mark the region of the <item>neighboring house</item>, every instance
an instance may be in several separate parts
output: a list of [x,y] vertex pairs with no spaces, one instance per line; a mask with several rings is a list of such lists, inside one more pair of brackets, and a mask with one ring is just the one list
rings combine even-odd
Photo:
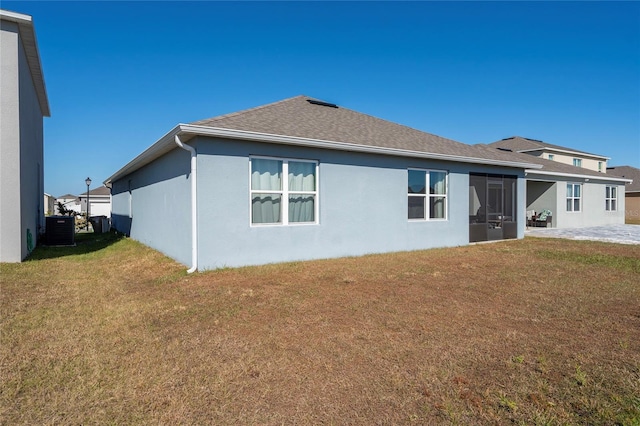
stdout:
[[628,183],[625,188],[625,214],[626,220],[631,220],[636,221],[640,220],[640,169],[629,166],[617,166],[607,168],[609,174],[619,176],[628,179],[632,179],[632,182]]
[[112,227],[186,264],[193,270],[357,255],[463,245],[476,241],[523,237],[525,224],[525,190],[524,171],[540,167],[532,162],[517,159],[510,153],[467,145],[304,96],[297,97],[231,114],[177,126],[105,181],[112,191]]
[[58,203],[61,203],[66,209],[71,210],[79,214],[82,212],[81,207],[80,200],[77,196],[70,194],[66,194],[56,198],[55,214],[60,216],[60,212],[58,207]]
[[44,212],[45,216],[49,216],[54,214],[55,212],[55,204],[56,198],[51,195],[47,193],[44,193],[43,202],[44,200]]
[[538,157],[574,166],[588,169],[603,173],[606,173],[607,167],[607,161],[611,158],[600,155],[588,153],[570,148],[551,144],[538,140],[514,136],[493,143],[492,146],[498,148],[502,147],[507,148],[515,152],[524,153]]
[[[90,208],[89,212],[90,216],[102,216],[111,217],[111,190],[105,186],[102,186],[89,191],[89,200]],[[79,199],[82,213],[86,213],[87,209],[87,192],[80,194]]]
[[0,10],[0,209],[0,262],[21,262],[35,246],[38,237],[44,228],[44,208],[43,201],[44,191],[43,118],[50,116],[49,107],[34,28],[31,16]]
[[513,150],[514,157],[523,161],[528,157],[531,162],[538,164],[541,168],[526,170],[526,210],[539,212],[550,209],[552,218],[551,227],[570,228],[624,223],[625,199],[625,185],[629,180],[588,168],[575,166],[558,161],[546,159],[531,151],[520,151],[522,140],[531,140],[519,137],[515,137],[498,141],[484,146],[504,151]]

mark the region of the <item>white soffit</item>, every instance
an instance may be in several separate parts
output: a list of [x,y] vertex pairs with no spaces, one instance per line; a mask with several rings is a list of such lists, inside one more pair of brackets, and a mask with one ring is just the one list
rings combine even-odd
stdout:
[[35,32],[31,16],[5,10],[0,10],[0,19],[18,24],[20,38],[24,47],[27,60],[30,71],[35,87],[38,100],[43,116],[50,117],[50,112],[44,79]]
[[222,128],[184,124],[178,124],[156,142],[103,182],[106,185],[140,168],[177,147],[174,142],[174,136],[178,134],[186,136],[185,141],[197,136],[203,136],[281,144],[366,153],[438,160],[526,169],[541,169],[541,165],[524,162],[509,161],[460,156],[371,146],[282,135],[278,135]]

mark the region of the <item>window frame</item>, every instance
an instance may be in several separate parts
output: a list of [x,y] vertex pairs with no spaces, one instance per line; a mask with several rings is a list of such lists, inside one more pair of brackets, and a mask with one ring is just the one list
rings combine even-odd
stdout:
[[[249,206],[248,217],[250,227],[306,226],[319,224],[319,160],[282,157],[254,155],[249,155],[248,171],[249,179]],[[252,177],[252,163],[253,159],[278,161],[282,162],[282,186],[280,190],[266,190],[258,189],[254,190],[251,183]],[[266,194],[281,194],[281,221],[269,223],[253,223],[253,209],[252,200],[255,193]],[[315,191],[289,191],[288,168],[290,162],[309,163],[314,165]],[[289,219],[289,196],[295,194],[314,195],[314,221],[304,222],[291,222]]]
[[548,159],[551,161],[555,161],[555,155],[553,154],[548,154]]
[[618,187],[615,185],[605,185],[605,211],[614,212],[618,211],[617,207],[618,203]]
[[[572,196],[565,195],[565,201],[571,200],[571,210],[568,209],[566,205],[565,206],[567,213],[582,213],[582,204],[583,187],[582,183],[566,182],[567,188],[570,184],[572,187]],[[579,196],[575,198],[575,192],[574,188],[577,186],[580,187]],[[575,205],[575,200],[579,200],[579,209],[577,210],[574,209]]]
[[[449,205],[448,200],[449,184],[449,173],[447,170],[437,169],[407,168],[406,180],[407,184],[407,202],[406,200],[407,211],[406,216],[408,221],[413,222],[440,221],[448,221],[448,209]],[[410,193],[408,185],[409,171],[425,172],[425,194],[418,194]],[[424,207],[425,218],[409,218],[408,203],[410,197],[417,198],[424,198]],[[444,173],[445,177],[444,190],[444,194],[430,194],[430,172]],[[430,218],[430,198],[444,198],[444,217],[440,218]]]
[[582,167],[582,159],[580,158],[573,158],[573,166],[578,167]]

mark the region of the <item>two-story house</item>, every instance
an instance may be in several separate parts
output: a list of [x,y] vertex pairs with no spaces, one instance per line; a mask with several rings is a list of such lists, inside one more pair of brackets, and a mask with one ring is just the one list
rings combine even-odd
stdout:
[[0,262],[21,262],[35,246],[38,237],[44,228],[44,179],[43,118],[50,116],[49,106],[34,28],[31,16],[0,9],[0,124]]
[[625,207],[625,184],[631,180],[606,173],[608,157],[589,153],[562,146],[551,144],[538,140],[515,136],[503,139],[486,146],[503,151],[509,151],[518,156],[530,158],[530,161],[540,165],[541,169],[529,169],[525,171],[526,183],[526,209],[528,219],[542,212],[551,214],[550,226],[560,228],[569,228],[624,223]]
[[523,153],[569,165],[580,167],[599,172],[606,173],[607,167],[607,161],[611,158],[604,156],[585,152],[562,146],[547,143],[543,141],[516,136],[514,136],[489,144],[496,148],[507,148],[515,152]]

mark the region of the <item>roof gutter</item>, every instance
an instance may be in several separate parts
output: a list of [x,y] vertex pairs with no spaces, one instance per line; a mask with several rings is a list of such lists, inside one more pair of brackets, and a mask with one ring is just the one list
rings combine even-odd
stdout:
[[575,178],[585,179],[590,180],[590,179],[617,182],[629,183],[634,180],[617,177],[609,177],[605,174],[599,175],[599,176],[579,174],[566,173],[547,171],[537,170],[533,170],[527,169],[526,172],[527,173],[539,175],[553,176]]
[[196,271],[198,267],[198,240],[197,217],[197,154],[196,149],[189,145],[184,144],[180,138],[180,134],[175,134],[174,139],[176,145],[182,149],[189,151],[191,158],[191,177],[191,220],[192,252],[191,250],[192,266],[186,272],[190,274]]
[[486,159],[475,157],[468,157],[445,154],[361,145],[357,144],[299,137],[279,135],[239,130],[184,124],[178,124],[156,142],[111,176],[104,181],[105,186],[151,162],[155,159],[175,148],[174,137],[179,134],[183,136],[180,140],[185,141],[185,136],[205,136],[292,145],[355,152],[437,160],[519,168],[526,169],[541,169],[542,165],[526,162]]
[[519,150],[516,152],[525,153],[540,151],[552,151],[567,154],[574,156],[583,156],[605,161],[612,158],[604,156],[577,151],[566,150],[555,148],[544,146],[546,147]]
[[264,133],[213,127],[180,124],[179,127],[183,133],[198,135],[219,137],[223,138],[265,142],[346,151],[401,156],[406,157],[430,159],[468,163],[524,168],[541,168],[542,166],[535,164],[502,160],[486,159],[475,157],[469,157],[392,148],[368,146],[350,143],[308,138]]

